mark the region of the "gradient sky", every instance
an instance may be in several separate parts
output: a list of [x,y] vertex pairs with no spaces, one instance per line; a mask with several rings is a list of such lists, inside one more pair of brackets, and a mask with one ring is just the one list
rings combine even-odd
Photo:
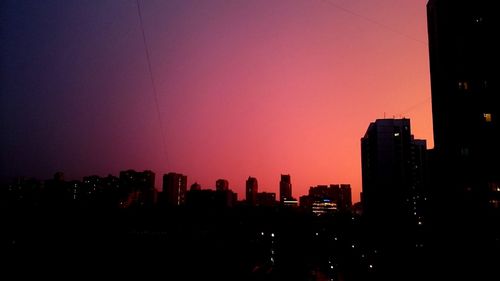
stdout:
[[79,179],[83,176],[115,174],[124,169],[153,170],[157,175],[157,188],[161,185],[161,174],[172,171],[187,174],[189,185],[196,181],[204,188],[213,188],[217,178],[228,178],[231,188],[243,199],[246,178],[251,175],[258,179],[260,191],[277,192],[281,173],[291,174],[294,197],[306,194],[311,185],[349,182],[353,190],[353,200],[358,202],[361,189],[360,140],[371,121],[385,117],[410,117],[415,138],[428,139],[428,146],[433,147],[425,0],[323,0],[171,1],[149,0],[140,2],[156,88],[161,123],[158,117],[135,0],[107,0],[9,1],[0,3],[0,133],[1,137],[0,172],[2,179],[20,175],[48,178],[56,171],[63,170],[67,179]]

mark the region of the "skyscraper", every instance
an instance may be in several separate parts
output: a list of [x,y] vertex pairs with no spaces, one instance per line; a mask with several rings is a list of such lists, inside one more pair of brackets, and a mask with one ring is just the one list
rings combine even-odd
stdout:
[[496,36],[500,23],[495,7],[494,1],[476,0],[465,1],[431,0],[427,4],[433,119],[435,144],[436,188],[440,201],[455,204],[447,209],[474,211],[498,208],[500,204],[500,104],[498,67],[500,63],[500,56]]
[[257,202],[258,184],[257,179],[253,177],[249,177],[246,182],[246,200],[248,205],[255,206]]
[[350,210],[352,206],[352,194],[350,184],[341,184],[340,187],[340,191],[338,203],[338,208],[341,210]]
[[163,179],[163,193],[166,203],[171,206],[177,206],[185,204],[185,198],[187,187],[187,176],[181,174],[175,173],[167,173],[169,174],[164,174]]
[[282,204],[285,200],[289,199],[292,199],[292,190],[291,179],[290,175],[283,175],[282,173],[280,183],[280,201]]
[[378,119],[370,124],[361,142],[362,165],[363,211],[365,215],[375,222],[394,222],[394,219],[403,219],[407,222],[423,220],[422,215],[415,211],[420,207],[417,203],[417,198],[424,198],[424,178],[418,177],[424,173],[418,173],[425,165],[425,157],[420,154],[415,154],[416,148],[420,148],[420,153],[425,153],[425,140],[415,140],[411,134],[410,119]]
[[122,197],[122,207],[126,207],[134,205],[144,206],[145,205],[151,205],[155,203],[156,199],[156,191],[154,187],[155,179],[155,173],[149,170],[146,170],[142,172],[138,172],[134,170],[127,170],[125,171],[121,171],[119,175],[119,182],[120,192]]

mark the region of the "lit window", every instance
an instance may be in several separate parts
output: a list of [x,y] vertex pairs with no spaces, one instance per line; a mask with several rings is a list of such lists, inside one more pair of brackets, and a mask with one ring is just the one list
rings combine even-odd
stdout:
[[484,113],[483,116],[485,120],[485,122],[490,122],[492,121],[492,117],[491,113]]
[[499,208],[500,206],[500,201],[498,200],[493,200],[495,199],[491,200],[490,199],[490,203],[493,208]]
[[460,81],[459,80],[458,85],[459,90],[464,90],[464,91],[468,90],[468,82],[464,81]]
[[401,134],[399,133],[394,133],[394,136],[397,137]]
[[488,183],[490,190],[494,192],[500,192],[500,183],[499,183],[492,182]]

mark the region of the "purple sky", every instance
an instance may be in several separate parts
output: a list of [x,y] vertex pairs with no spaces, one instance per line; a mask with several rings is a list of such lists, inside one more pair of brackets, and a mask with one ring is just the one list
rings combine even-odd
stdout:
[[150,169],[157,173],[157,186],[163,173],[172,171],[187,174],[189,184],[197,181],[205,188],[212,188],[218,178],[228,178],[231,188],[244,198],[244,182],[250,175],[258,178],[260,191],[278,192],[280,174],[291,174],[294,196],[304,195],[312,184],[348,183],[352,184],[354,201],[358,201],[361,186],[360,140],[369,124],[379,117],[411,117],[413,134],[433,145],[425,6],[426,0],[372,0],[194,1],[141,1],[143,20],[157,92],[160,122],[158,118],[135,1],[75,1],[7,1],[0,3],[0,86],[0,130],[1,136],[0,175],[3,179],[18,175],[33,176],[44,179],[61,169],[70,180],[93,174],[104,175],[131,168],[138,170]]

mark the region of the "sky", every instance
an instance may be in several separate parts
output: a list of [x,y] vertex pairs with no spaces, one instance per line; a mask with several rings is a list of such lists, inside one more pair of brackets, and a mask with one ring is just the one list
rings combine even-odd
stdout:
[[258,178],[259,191],[279,192],[280,174],[290,174],[295,198],[308,193],[308,187],[323,184],[351,183],[354,202],[358,202],[362,184],[360,142],[369,124],[379,118],[410,118],[412,133],[433,148],[425,0],[281,0],[139,1],[146,44],[144,42],[136,0],[75,0],[21,1],[7,0],[0,3],[0,175],[3,181],[16,176],[32,176],[42,179],[50,178],[57,171],[64,171],[66,179],[79,179],[87,175],[117,175],[122,169],[151,170],[156,173],[156,186],[160,190],[163,173],[176,172],[188,175],[188,186],[197,181],[204,188],[214,188],[216,179],[225,178],[240,200],[244,198],[245,181],[250,176]]

